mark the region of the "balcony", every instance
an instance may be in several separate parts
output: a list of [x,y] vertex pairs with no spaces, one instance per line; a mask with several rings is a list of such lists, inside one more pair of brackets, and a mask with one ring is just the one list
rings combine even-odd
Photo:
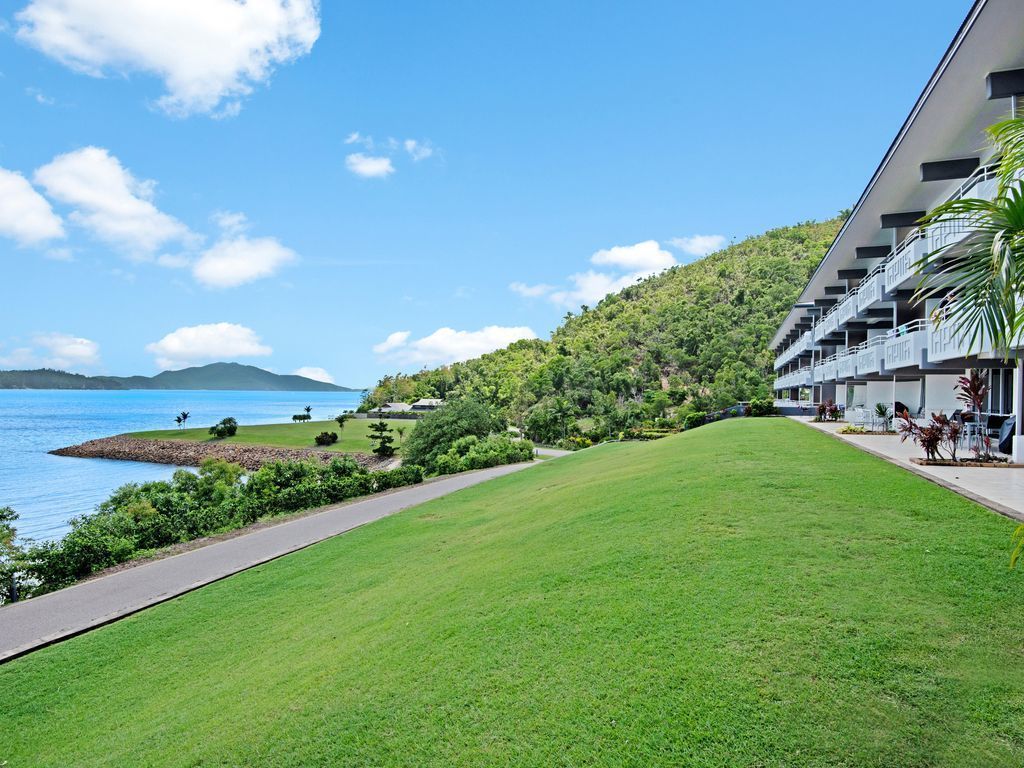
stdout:
[[874,304],[883,301],[883,289],[884,265],[879,265],[862,281],[857,291],[857,312],[863,312]]
[[977,355],[990,349],[990,345],[986,337],[983,333],[971,344],[971,331],[956,331],[955,323],[950,319],[943,318],[937,326],[934,322],[927,322],[927,360],[931,363]]
[[856,353],[852,351],[848,351],[838,355],[835,362],[836,370],[836,378],[842,380],[850,379],[854,377],[855,373],[855,367]]
[[889,370],[920,365],[922,361],[922,354],[928,346],[928,334],[925,320],[916,320],[898,327],[889,333],[884,346],[884,357],[885,367]]
[[786,349],[776,358],[774,366],[776,370],[780,368],[790,361],[806,351],[810,347],[811,339],[811,332],[809,331],[801,335],[790,347]]
[[862,377],[867,375],[880,373],[884,363],[884,353],[886,336],[877,336],[859,345],[857,356],[856,368],[857,376]]
[[928,239],[924,231],[917,230],[905,240],[885,263],[884,268],[884,281],[885,291],[891,293],[895,291],[917,275],[917,271],[915,267],[929,252]]
[[805,366],[795,371],[791,372],[777,378],[774,383],[774,389],[784,389],[794,387],[803,387],[811,385],[811,370],[809,366]]
[[856,317],[858,295],[856,290],[847,294],[846,298],[836,306],[835,317],[836,326],[842,326]]

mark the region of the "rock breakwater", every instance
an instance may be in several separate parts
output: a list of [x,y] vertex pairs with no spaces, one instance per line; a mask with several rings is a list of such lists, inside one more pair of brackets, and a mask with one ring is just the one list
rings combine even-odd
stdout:
[[[325,463],[346,454],[329,451],[217,442],[196,442],[181,440],[158,440],[135,438],[124,434],[87,441],[76,445],[49,451],[52,455],[88,458],[101,458],[198,467],[204,459],[215,458],[239,464],[248,471],[255,471],[268,462],[315,459]],[[384,461],[365,454],[347,454],[367,469],[374,470],[390,468],[398,463],[392,460]]]

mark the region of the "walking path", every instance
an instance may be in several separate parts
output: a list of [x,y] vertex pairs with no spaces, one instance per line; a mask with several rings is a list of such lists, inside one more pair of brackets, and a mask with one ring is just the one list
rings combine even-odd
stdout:
[[880,435],[843,435],[837,431],[846,424],[833,422],[817,423],[806,417],[790,417],[811,427],[830,434],[865,451],[911,471],[1010,518],[1024,522],[1024,468],[947,467],[915,465],[908,460],[912,457],[922,456],[921,449],[910,441],[901,442],[898,436]]
[[326,508],[322,511],[290,520],[163,559],[157,560],[91,580],[42,596],[0,607],[0,664],[39,648],[106,624],[218,580],[402,510],[471,486],[536,465],[535,462],[507,465],[450,476],[364,499]]

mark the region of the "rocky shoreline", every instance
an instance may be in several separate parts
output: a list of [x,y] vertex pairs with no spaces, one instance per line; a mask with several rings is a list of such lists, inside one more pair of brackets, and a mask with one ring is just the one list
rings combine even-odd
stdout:
[[315,459],[325,463],[345,455],[349,455],[361,465],[370,470],[388,469],[399,463],[393,460],[383,461],[373,456],[363,454],[344,454],[337,452],[312,449],[294,449],[268,446],[213,442],[195,442],[180,440],[158,440],[134,438],[126,434],[86,441],[80,444],[50,451],[52,455],[86,458],[99,458],[198,467],[204,459],[214,458],[236,463],[250,471],[255,471],[264,464],[276,461],[302,460]]

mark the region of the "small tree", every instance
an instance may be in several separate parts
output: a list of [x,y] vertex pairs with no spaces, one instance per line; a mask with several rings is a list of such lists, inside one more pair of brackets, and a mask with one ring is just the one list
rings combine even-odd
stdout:
[[308,405],[306,405],[303,409],[306,415],[311,418],[311,416],[312,406]]
[[336,416],[334,420],[337,422],[338,426],[339,432],[343,431],[345,423],[351,418],[350,414],[343,413]]
[[399,437],[399,445],[401,445],[407,426],[405,425],[398,425],[394,428]]
[[182,417],[183,416],[179,415],[175,417],[175,422],[180,430],[181,426],[182,428],[183,421]]
[[982,371],[975,369],[969,369],[966,375],[958,377],[956,388],[956,399],[963,404],[972,412],[975,425],[973,449],[977,456],[988,452],[989,439],[981,430],[981,413],[984,409],[989,390],[988,384]]
[[234,436],[237,431],[237,421],[231,417],[227,417],[209,428],[209,434],[218,439]]
[[392,444],[395,438],[390,434],[392,430],[385,421],[382,419],[378,421],[370,424],[370,432],[369,439],[374,445],[372,452],[382,458],[387,458],[393,456],[397,450]]
[[180,414],[181,424],[184,425],[189,418],[190,414],[188,411],[182,411]]

